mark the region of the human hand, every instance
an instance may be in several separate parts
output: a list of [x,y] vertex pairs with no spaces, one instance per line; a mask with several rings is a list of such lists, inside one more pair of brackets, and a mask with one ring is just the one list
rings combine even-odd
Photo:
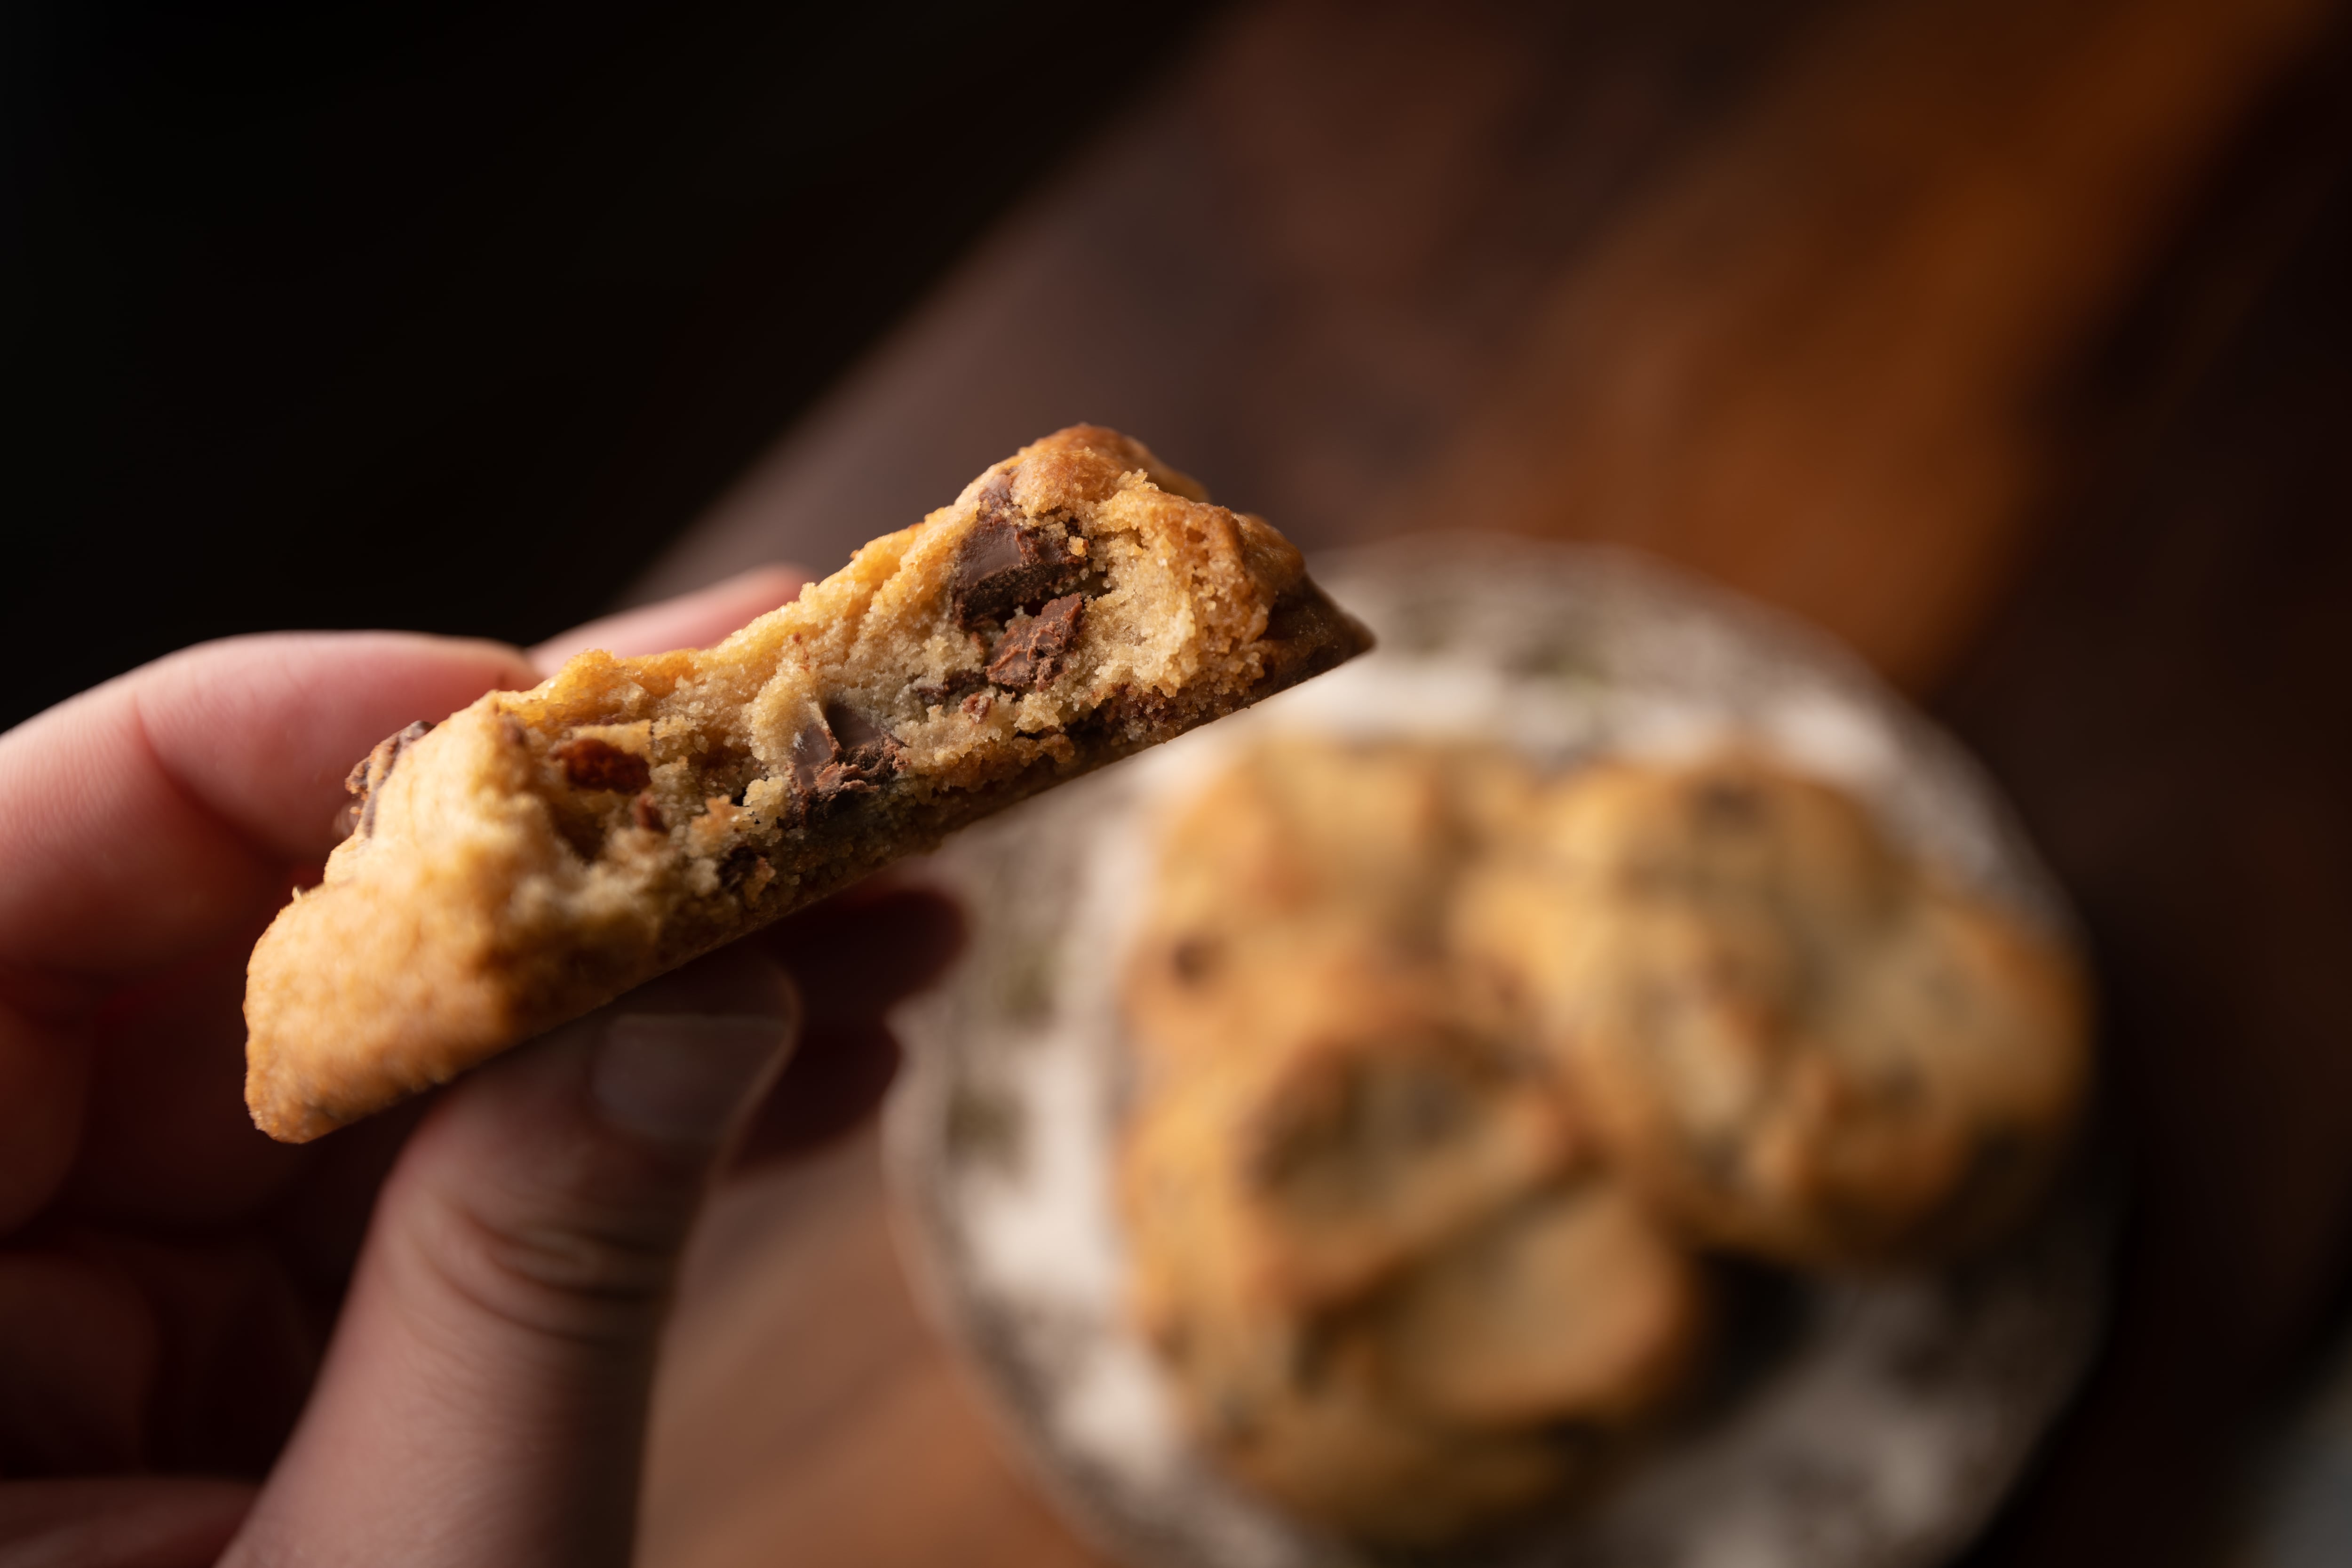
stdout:
[[[730,1152],[780,1154],[847,1124],[877,1098],[892,1064],[880,1011],[944,962],[957,940],[951,911],[912,891],[856,890],[554,1031],[420,1102],[304,1147],[276,1145],[253,1130],[241,1103],[243,959],[256,935],[331,849],[348,764],[410,720],[448,713],[490,688],[527,686],[578,647],[635,652],[710,641],[794,592],[799,577],[771,568],[671,604],[596,623],[536,650],[383,633],[236,638],[159,660],[0,736],[0,1559],[100,1568],[396,1561],[434,1565],[625,1563],[630,1558],[647,1388],[675,1264],[715,1167]],[[797,1028],[805,1037],[786,1081],[761,1103]]]

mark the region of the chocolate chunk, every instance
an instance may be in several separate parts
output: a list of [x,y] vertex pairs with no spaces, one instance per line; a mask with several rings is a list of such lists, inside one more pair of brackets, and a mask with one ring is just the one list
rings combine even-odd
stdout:
[[1035,689],[1051,683],[1062,671],[1066,654],[1076,637],[1085,601],[1079,595],[1070,595],[1049,601],[1034,617],[1015,625],[1001,638],[987,674],[994,683],[1017,690]]
[[632,802],[632,816],[637,827],[658,833],[667,831],[667,826],[655,796],[647,790],[638,794]]
[[377,793],[407,749],[436,727],[429,721],[418,721],[378,742],[364,758],[351,770],[345,781],[346,790],[355,797],[338,816],[342,837],[349,837],[354,830],[362,837],[372,835]]
[[919,684],[909,689],[916,699],[926,706],[949,706],[988,685],[988,678],[979,670],[959,670],[950,673],[942,682]]
[[980,690],[964,697],[960,705],[960,710],[966,718],[974,721],[984,720],[992,710],[994,698],[989,690]]
[[863,714],[841,703],[827,704],[817,721],[804,726],[793,739],[791,758],[795,797],[802,816],[846,795],[871,793],[895,775],[904,749],[891,734]]
[[877,785],[858,770],[837,762],[822,770],[815,779],[812,805],[827,805],[843,795],[872,793]]
[[895,773],[903,748],[893,735],[863,714],[842,704],[827,704],[823,714],[840,748],[844,764],[877,783],[885,782]]
[[649,784],[649,765],[646,758],[593,737],[577,737],[550,748],[549,756],[562,766],[567,783],[575,789],[623,792],[639,792]]
[[1012,468],[992,475],[982,487],[976,500],[976,513],[983,517],[1011,518],[1016,521],[1023,515],[1013,498],[1013,488],[1019,468]]
[[818,774],[838,756],[839,748],[833,733],[821,716],[805,725],[795,734],[790,749],[792,781],[796,795],[805,799],[814,792]]
[[1085,574],[1087,563],[1082,547],[1076,541],[1055,535],[1024,519],[1011,499],[1011,475],[1000,475],[984,489],[979,500],[977,523],[960,544],[953,574],[952,599],[959,624],[966,630],[1008,618],[1014,613],[1065,592]]

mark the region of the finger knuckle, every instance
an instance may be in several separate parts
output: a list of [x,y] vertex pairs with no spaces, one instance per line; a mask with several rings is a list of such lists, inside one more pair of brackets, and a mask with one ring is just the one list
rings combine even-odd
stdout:
[[595,1345],[630,1344],[647,1337],[659,1321],[675,1273],[679,1234],[666,1219],[637,1215],[586,1212],[551,1217],[511,1213],[478,1194],[457,1193],[444,1196],[421,1254],[441,1286],[467,1308],[531,1335]]

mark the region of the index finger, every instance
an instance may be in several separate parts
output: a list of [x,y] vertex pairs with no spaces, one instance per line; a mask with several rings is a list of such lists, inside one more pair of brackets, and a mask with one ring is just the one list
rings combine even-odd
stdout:
[[0,738],[0,963],[67,976],[117,978],[188,956],[233,924],[283,900],[293,868],[320,860],[334,845],[346,772],[377,741],[417,719],[438,720],[491,689],[534,685],[539,677],[518,650],[495,643],[388,633],[317,633],[241,637],[201,646],[160,660],[58,706]]

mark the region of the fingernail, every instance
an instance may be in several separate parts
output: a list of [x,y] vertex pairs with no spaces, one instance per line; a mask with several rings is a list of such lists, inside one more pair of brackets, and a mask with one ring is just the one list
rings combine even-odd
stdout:
[[609,1121],[637,1135],[667,1143],[712,1145],[720,1142],[783,1058],[787,1037],[787,1023],[771,1016],[625,1015],[611,1021],[591,1071],[591,1092]]

